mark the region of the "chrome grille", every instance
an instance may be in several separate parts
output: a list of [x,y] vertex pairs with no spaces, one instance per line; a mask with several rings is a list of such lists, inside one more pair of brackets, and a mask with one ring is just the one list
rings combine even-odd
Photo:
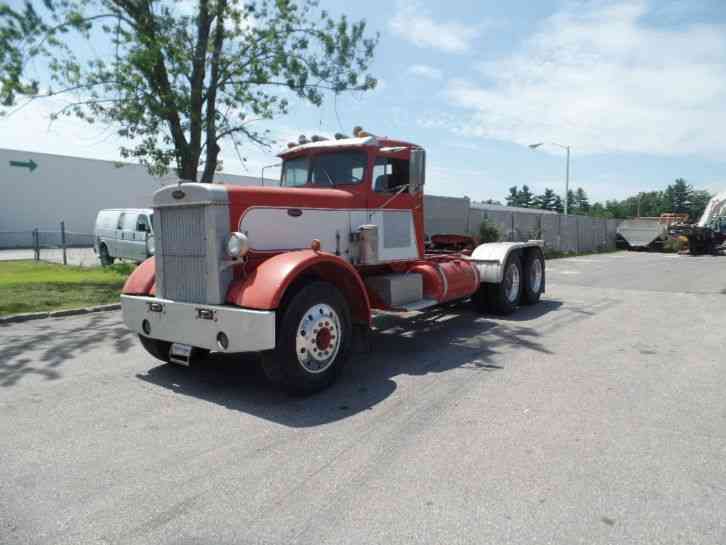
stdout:
[[208,299],[207,288],[207,246],[205,218],[205,207],[201,206],[165,207],[156,210],[155,217],[159,219],[157,234],[161,239],[156,252],[157,272],[161,272],[162,297],[181,302],[206,303]]

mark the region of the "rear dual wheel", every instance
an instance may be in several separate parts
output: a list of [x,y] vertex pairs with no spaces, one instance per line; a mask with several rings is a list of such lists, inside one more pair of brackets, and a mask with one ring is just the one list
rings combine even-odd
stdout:
[[350,352],[352,332],[350,313],[346,300],[334,285],[318,281],[308,284],[298,291],[281,310],[281,315],[278,321],[276,347],[273,351],[263,354],[263,368],[267,377],[293,395],[308,395],[326,388],[337,378]]
[[544,260],[541,253],[537,251],[530,251],[524,256],[524,263],[518,254],[511,254],[505,264],[504,272],[501,283],[482,283],[472,298],[474,305],[480,312],[501,315],[508,315],[514,312],[519,304],[534,304],[538,302],[544,289]]

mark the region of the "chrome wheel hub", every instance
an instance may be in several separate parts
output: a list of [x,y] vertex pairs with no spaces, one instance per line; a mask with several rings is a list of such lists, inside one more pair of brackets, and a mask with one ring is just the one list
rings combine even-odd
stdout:
[[310,308],[303,316],[299,324],[296,336],[296,349],[298,361],[306,372],[316,374],[325,371],[334,361],[340,348],[341,342],[340,334],[341,330],[340,318],[332,307],[326,304],[317,304]]
[[519,295],[520,287],[520,275],[518,267],[517,268],[512,262],[507,268],[504,280],[504,284],[505,296],[510,303],[515,303]]

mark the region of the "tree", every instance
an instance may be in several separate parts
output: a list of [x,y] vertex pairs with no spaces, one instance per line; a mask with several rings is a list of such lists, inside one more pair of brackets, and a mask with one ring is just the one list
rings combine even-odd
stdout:
[[575,194],[572,190],[568,190],[566,198],[567,198],[567,203],[568,213],[570,214],[575,213]]
[[507,206],[512,206],[514,207],[519,205],[519,193],[518,186],[514,186],[509,188],[509,195],[507,195],[505,199]]
[[536,207],[546,210],[554,210],[556,196],[553,190],[549,188],[546,188],[543,194],[536,197]]
[[559,195],[555,195],[552,207],[552,211],[553,210],[559,213],[563,213],[564,211],[564,207],[562,199]]
[[694,222],[697,222],[703,214],[708,203],[713,196],[708,191],[702,190],[692,190],[690,197],[690,205],[688,211],[690,219]]
[[578,187],[574,195],[574,203],[575,213],[582,214],[586,214],[589,212],[590,208],[589,200],[586,193],[582,187]]
[[604,218],[609,219],[614,217],[610,211],[604,205],[599,202],[595,202],[591,207],[589,213],[590,216],[600,218]]
[[693,188],[682,178],[677,178],[672,187],[672,198],[673,212],[680,213],[687,213],[690,205],[690,198]]
[[498,228],[496,224],[491,221],[486,217],[481,223],[479,227],[479,231],[480,243],[493,242],[499,241],[500,237],[500,233]]
[[533,206],[534,197],[528,185],[523,185],[522,189],[519,193],[518,197],[517,206],[528,208]]
[[[378,38],[366,36],[365,21],[350,23],[344,16],[337,19],[317,9],[317,0],[195,0],[192,15],[184,15],[173,0],[44,0],[40,11],[28,0],[21,9],[0,4],[0,99],[5,106],[13,105],[19,95],[33,99],[58,95],[75,96],[57,115],[74,115],[91,123],[98,121],[111,125],[128,144],[121,148],[122,157],[136,158],[154,174],[164,174],[172,164],[182,179],[197,180],[201,168],[201,181],[212,182],[222,142],[227,141],[236,148],[245,141],[269,144],[267,133],[256,129],[254,123],[288,112],[288,93],[319,106],[325,93],[374,89],[376,81],[367,73]],[[50,78],[47,90],[40,93],[41,83],[25,76],[28,64],[35,60],[48,63]],[[92,46],[83,51],[72,51],[68,37],[73,32]],[[112,52],[109,56],[89,54],[94,48]]]

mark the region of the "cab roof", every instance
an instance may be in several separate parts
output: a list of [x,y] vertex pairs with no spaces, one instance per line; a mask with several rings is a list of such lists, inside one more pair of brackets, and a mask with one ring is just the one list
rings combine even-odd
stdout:
[[308,150],[318,150],[369,147],[376,147],[380,148],[389,147],[417,148],[415,144],[408,142],[370,135],[371,136],[336,139],[329,139],[297,145],[293,147],[286,149],[279,153],[277,157],[286,158],[291,155],[295,155]]

